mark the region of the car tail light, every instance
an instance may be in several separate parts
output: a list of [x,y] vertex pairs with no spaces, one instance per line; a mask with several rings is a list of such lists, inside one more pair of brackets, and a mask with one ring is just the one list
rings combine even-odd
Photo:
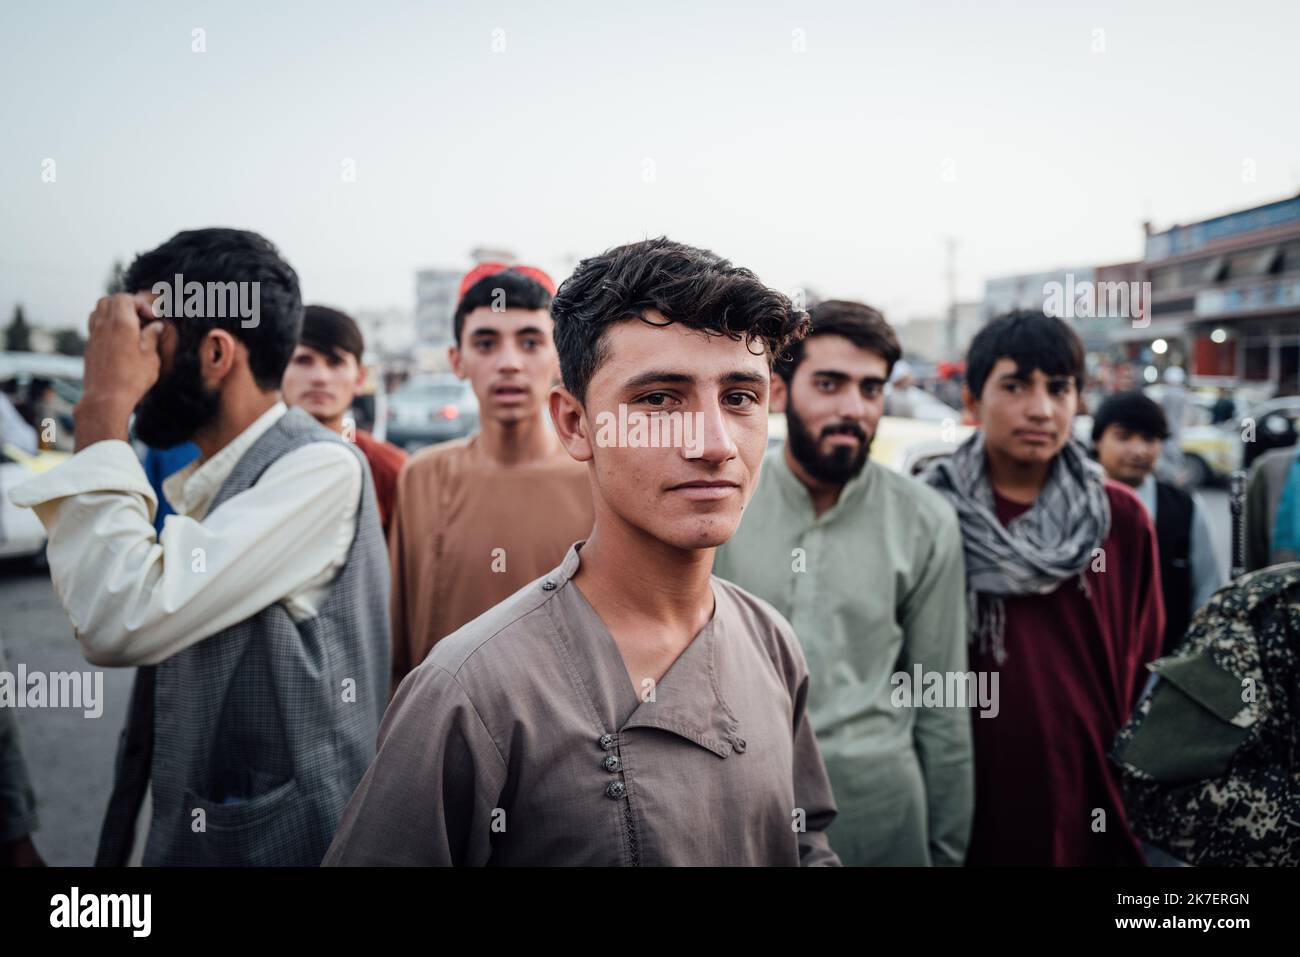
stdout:
[[458,418],[460,414],[460,410],[458,406],[454,405],[445,405],[438,411],[438,416],[444,419],[453,420]]

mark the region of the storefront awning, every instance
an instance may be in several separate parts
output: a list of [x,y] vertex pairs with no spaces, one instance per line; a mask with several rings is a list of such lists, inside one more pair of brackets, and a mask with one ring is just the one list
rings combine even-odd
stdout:
[[1181,320],[1154,320],[1145,326],[1135,326],[1127,324],[1113,328],[1108,333],[1110,342],[1147,342],[1158,338],[1173,339],[1182,338],[1186,333],[1185,323]]

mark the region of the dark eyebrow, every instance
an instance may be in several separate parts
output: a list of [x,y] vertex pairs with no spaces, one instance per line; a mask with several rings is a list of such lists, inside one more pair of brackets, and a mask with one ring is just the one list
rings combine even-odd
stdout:
[[525,327],[516,331],[515,335],[543,335],[543,331],[539,328],[530,326],[531,327]]
[[631,389],[636,389],[655,384],[694,384],[696,378],[687,374],[656,370],[653,370],[636,375],[624,383],[624,388]]
[[834,370],[817,369],[812,372],[812,376],[819,376],[835,380],[841,382],[849,380],[850,377],[845,373]]
[[767,377],[759,373],[750,371],[735,371],[724,374],[720,379],[720,383],[725,385],[744,384],[752,384],[754,385],[765,384],[769,381]]
[[493,328],[477,328],[470,333],[471,337],[488,336],[498,336],[500,335],[499,331]]
[[[624,383],[624,389],[635,390],[652,385],[667,384],[694,385],[697,381],[696,377],[685,373],[653,370],[635,376]],[[726,373],[719,378],[719,382],[724,385],[745,384],[765,384],[768,378],[757,372],[736,370]]]
[[[817,369],[812,372],[812,376],[818,376],[831,379],[840,382],[850,381],[853,378],[848,374],[837,370],[825,369]],[[865,376],[858,380],[860,383],[884,383],[888,381],[887,378],[876,376]]]

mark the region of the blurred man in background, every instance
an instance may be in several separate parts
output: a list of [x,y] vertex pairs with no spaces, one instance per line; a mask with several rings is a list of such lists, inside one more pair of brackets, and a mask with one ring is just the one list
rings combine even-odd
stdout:
[[1167,424],[1167,436],[1163,444],[1160,468],[1162,475],[1180,484],[1184,482],[1185,461],[1181,445],[1181,437],[1187,422],[1190,404],[1186,388],[1186,372],[1181,366],[1170,366],[1163,373],[1163,389],[1160,394],[1160,402]]
[[1258,457],[1251,467],[1246,499],[1245,561],[1247,572],[1278,564],[1300,561],[1300,445],[1292,448],[1273,449]]
[[1016,312],[992,321],[976,334],[968,350],[966,404],[981,427],[925,478],[954,504],[962,527],[971,618],[971,667],[999,674],[1000,706],[995,718],[974,718],[976,801],[968,864],[1055,866],[1144,864],[1140,846],[1126,826],[1119,783],[1107,756],[1116,734],[1128,718],[1144,684],[1143,666],[1160,654],[1164,623],[1155,535],[1150,518],[1132,491],[1106,479],[1071,433],[1085,372],[1083,342],[1064,321],[1035,312]]
[[301,336],[283,376],[281,389],[285,403],[290,407],[300,406],[324,426],[356,444],[366,457],[373,479],[383,530],[388,536],[398,475],[407,458],[405,451],[373,437],[371,433],[358,427],[348,414],[354,399],[365,386],[364,339],[358,324],[345,313],[325,306],[307,305],[304,310]]
[[928,486],[869,461],[870,445],[883,411],[885,384],[902,351],[894,332],[877,310],[859,303],[830,300],[813,307],[809,337],[790,346],[774,367],[771,408],[786,415],[789,439],[767,455],[759,485],[738,533],[719,549],[714,571],[768,601],[790,621],[808,659],[811,677],[809,709],[840,812],[827,834],[837,855],[848,865],[961,865],[965,856],[973,803],[970,712],[962,708],[898,708],[891,703],[895,673],[913,674],[913,665],[944,674],[966,671],[966,606],[961,533],[951,505]]
[[1133,488],[1155,523],[1160,558],[1161,582],[1166,618],[1162,655],[1169,655],[1182,640],[1192,617],[1228,579],[1223,565],[1215,555],[1206,508],[1198,496],[1154,476],[1163,443],[1170,435],[1162,406],[1139,392],[1116,393],[1103,400],[1094,417],[1092,436],[1098,459],[1108,478]]
[[547,418],[546,399],[559,374],[550,307],[555,288],[549,276],[533,267],[486,263],[467,274],[461,285],[449,358],[455,375],[469,380],[480,405],[480,432],[424,450],[412,457],[399,476],[390,541],[392,569],[392,691],[436,643],[559,563],[570,546],[590,532],[593,515],[586,469],[565,452]]

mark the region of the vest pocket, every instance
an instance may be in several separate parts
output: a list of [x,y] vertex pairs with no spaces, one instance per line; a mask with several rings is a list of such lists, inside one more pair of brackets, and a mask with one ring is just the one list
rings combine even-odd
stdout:
[[269,791],[244,801],[220,803],[207,800],[186,788],[182,819],[178,823],[193,862],[200,865],[227,866],[316,865],[320,859],[310,860],[311,848],[319,843],[319,836],[311,833],[308,808],[294,778]]

